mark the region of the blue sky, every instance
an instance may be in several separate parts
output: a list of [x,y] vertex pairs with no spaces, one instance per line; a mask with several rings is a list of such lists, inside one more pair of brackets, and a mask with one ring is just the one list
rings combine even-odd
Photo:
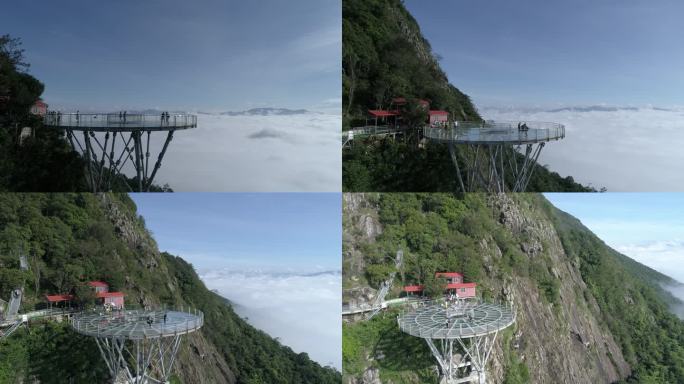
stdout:
[[341,266],[341,195],[337,193],[176,193],[172,194],[130,194],[138,207],[138,213],[144,217],[147,226],[152,232],[161,250],[180,256],[191,263],[199,270],[215,269],[229,267],[263,269],[290,268],[294,271],[339,270]]
[[441,64],[453,84],[471,96],[477,104],[493,106],[539,106],[605,104],[620,105],[675,105],[684,104],[684,71],[684,50],[679,48],[684,31],[681,16],[684,12],[684,2],[671,0],[649,1],[627,0],[530,1],[514,2],[505,0],[477,1],[436,0],[432,1],[406,0],[406,6],[416,19],[435,52],[443,57]]
[[574,216],[610,246],[624,254],[642,263],[684,282],[684,193],[589,193],[545,193],[544,195],[558,208]]
[[340,103],[341,21],[341,0],[298,0],[293,2],[278,0],[243,1],[227,0],[184,1],[178,0],[115,1],[97,2],[83,0],[60,2],[46,1],[11,1],[3,6],[0,15],[1,31],[22,39],[31,73],[46,84],[45,100],[53,105],[68,108],[116,110],[122,108],[175,108],[226,111],[262,106],[278,106],[296,108],[328,107]]

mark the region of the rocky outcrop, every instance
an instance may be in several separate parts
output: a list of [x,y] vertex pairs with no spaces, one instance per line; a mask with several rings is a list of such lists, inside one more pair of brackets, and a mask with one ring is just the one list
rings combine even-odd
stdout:
[[[545,301],[535,283],[528,278],[517,276],[506,276],[496,270],[488,275],[487,285],[499,286],[505,297],[513,298],[517,311],[517,319],[513,344],[516,348],[518,356],[523,360],[529,369],[532,381],[536,383],[613,383],[629,375],[630,369],[616,341],[602,324],[599,308],[581,277],[580,271],[567,257],[552,222],[544,218],[542,213],[516,201],[508,195],[497,195],[490,197],[489,202],[500,222],[513,233],[522,234],[521,250],[529,257],[539,257],[543,254],[550,258],[551,272],[560,284],[559,302],[556,306]],[[492,361],[494,383],[503,381],[503,351],[499,343],[494,350]],[[499,255],[500,251],[493,241],[482,251]]]
[[361,243],[372,243],[378,235],[382,233],[382,228],[377,216],[377,205],[373,201],[372,194],[358,193],[360,194],[343,194],[343,205],[344,219],[349,224],[343,226],[343,243],[352,245],[343,249],[343,275],[347,289],[343,292],[344,302],[360,306],[369,305],[373,302],[376,290],[365,286],[363,277],[365,266],[363,254],[357,245]]
[[369,368],[363,373],[362,377],[358,378],[349,378],[347,384],[382,384],[382,381],[380,379],[380,373],[379,369],[375,368]]
[[[506,363],[512,353],[527,366],[532,383],[609,383],[616,382],[628,376],[630,369],[619,346],[603,322],[599,306],[582,278],[577,261],[567,256],[552,221],[536,206],[513,195],[488,195],[487,202],[494,218],[515,238],[530,264],[539,262],[548,267],[549,275],[558,282],[559,298],[550,303],[531,276],[512,273],[499,268],[503,253],[492,236],[484,236],[478,241],[479,253],[483,259],[485,274],[479,282],[498,299],[513,303],[516,309],[517,320],[505,344],[500,334],[492,353],[488,368],[488,383],[503,383],[506,372]],[[344,264],[354,259],[355,268],[348,271],[353,275],[362,275],[362,257],[354,245],[356,241],[367,241],[372,239],[365,230],[365,218],[378,219],[377,207],[369,203],[363,194],[344,194],[345,251]],[[368,368],[361,377],[347,378],[349,384],[380,383],[379,373]],[[365,292],[360,282],[352,292]],[[380,224],[376,221],[371,224],[375,226]]]
[[144,257],[140,259],[141,264],[149,269],[156,268],[159,264],[160,255],[156,243],[149,233],[139,221],[136,216],[130,212],[119,202],[109,194],[102,193],[98,195],[104,213],[113,225],[116,235],[122,239],[132,248],[139,250]]

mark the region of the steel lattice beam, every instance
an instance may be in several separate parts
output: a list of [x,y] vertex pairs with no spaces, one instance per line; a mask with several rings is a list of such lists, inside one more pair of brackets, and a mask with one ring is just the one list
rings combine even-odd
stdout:
[[[455,143],[451,142],[448,145],[451,158],[456,170],[457,184],[461,191],[466,192],[484,191],[491,193],[516,192],[524,192],[530,182],[534,169],[538,166],[537,161],[544,146],[544,142],[529,144],[524,144],[524,154],[519,146],[515,147],[507,144],[495,144],[487,145],[483,144],[461,145],[464,149],[461,163],[459,161]],[[510,188],[507,183],[507,178],[513,182]]]
[[171,375],[173,367],[182,339],[182,335],[174,335],[176,336],[126,341],[122,338],[95,338],[100,353],[113,379],[124,377],[128,384],[147,384],[166,383]]
[[136,184],[135,190],[140,192],[149,190],[162,163],[163,158],[174,135],[174,129],[169,130],[162,148],[151,168],[150,163],[150,143],[152,130],[125,132],[104,132],[104,136],[100,131],[83,130],[83,144],[78,138],[73,129],[66,128],[66,135],[73,149],[84,157],[86,164],[86,177],[89,187],[93,192],[108,191],[112,189],[112,184],[117,178],[124,176],[123,171],[124,166],[130,161],[135,171]]

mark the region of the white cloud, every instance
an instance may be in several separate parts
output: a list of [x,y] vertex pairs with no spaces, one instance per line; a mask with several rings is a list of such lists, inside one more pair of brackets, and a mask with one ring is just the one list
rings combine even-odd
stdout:
[[234,307],[237,313],[248,318],[249,323],[275,337],[280,338],[281,342],[297,352],[306,352],[313,359],[323,365],[332,365],[341,371],[341,271],[322,271],[315,269],[308,273],[271,269],[263,270],[225,269],[200,272],[201,277],[209,289],[215,289],[223,296],[235,303]]
[[[666,290],[681,301],[684,302],[684,285],[669,285],[661,284],[662,288]],[[684,319],[684,304],[680,303],[672,305],[670,309],[681,319]]]
[[615,249],[633,259],[681,282],[684,282],[684,240],[670,240],[664,241],[645,242],[640,244],[632,244],[616,245]]
[[551,142],[545,147],[539,160],[539,164],[548,164],[551,170],[558,172],[563,176],[572,176],[576,181],[596,187],[606,187],[610,191],[684,191],[684,177],[682,171],[684,160],[684,153],[678,143],[684,142],[684,127],[681,122],[684,116],[684,109],[663,110],[649,107],[644,108],[592,111],[563,110],[555,112],[524,109],[504,109],[486,108],[481,110],[481,114],[488,119],[522,121],[550,121],[562,123],[566,126],[566,138],[558,142]]
[[[161,167],[155,179],[155,184],[162,185],[167,182],[175,191],[212,191],[216,192],[235,191],[268,192],[313,191],[341,191],[341,147],[340,136],[341,118],[340,114],[308,113],[288,116],[224,116],[200,114],[198,118],[198,129],[176,131]],[[163,145],[165,134],[157,133],[152,135],[150,168],[156,159],[156,155]],[[129,163],[126,168],[127,175],[135,175]]]

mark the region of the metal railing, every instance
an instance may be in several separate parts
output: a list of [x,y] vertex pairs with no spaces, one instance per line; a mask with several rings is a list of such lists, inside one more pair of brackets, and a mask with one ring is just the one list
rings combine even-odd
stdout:
[[197,127],[197,116],[190,114],[169,114],[168,116],[160,114],[133,114],[111,113],[103,114],[57,113],[52,112],[44,115],[44,124],[51,127],[70,128],[76,130],[116,130],[120,131],[143,130],[154,130],[185,129]]
[[196,331],[204,325],[204,314],[201,310],[184,308],[176,310],[170,309],[151,310],[137,309],[127,309],[106,311],[101,309],[85,311],[72,317],[71,326],[77,333],[100,338],[122,338],[134,340],[181,335]]
[[396,133],[404,131],[405,129],[384,125],[378,126],[368,126],[358,127],[342,132],[343,138],[363,136],[374,135],[379,135]]
[[456,125],[449,127],[424,127],[423,132],[424,137],[438,141],[445,141],[459,143],[506,143],[519,144],[526,143],[543,142],[563,139],[565,136],[565,128],[562,124],[550,122],[525,122],[526,128],[518,128],[518,124],[523,124],[520,122],[504,121],[489,121],[484,123],[468,122],[457,122]]
[[416,306],[409,307],[396,318],[401,331],[416,337],[438,339],[468,338],[486,335],[503,329],[513,324],[517,318],[512,303],[503,304],[476,302],[471,305],[467,305],[464,311],[475,311],[486,314],[478,319],[448,322],[445,315],[443,323],[439,323],[436,319],[442,319],[438,312],[447,310],[443,307],[444,301],[429,301],[420,303]]

